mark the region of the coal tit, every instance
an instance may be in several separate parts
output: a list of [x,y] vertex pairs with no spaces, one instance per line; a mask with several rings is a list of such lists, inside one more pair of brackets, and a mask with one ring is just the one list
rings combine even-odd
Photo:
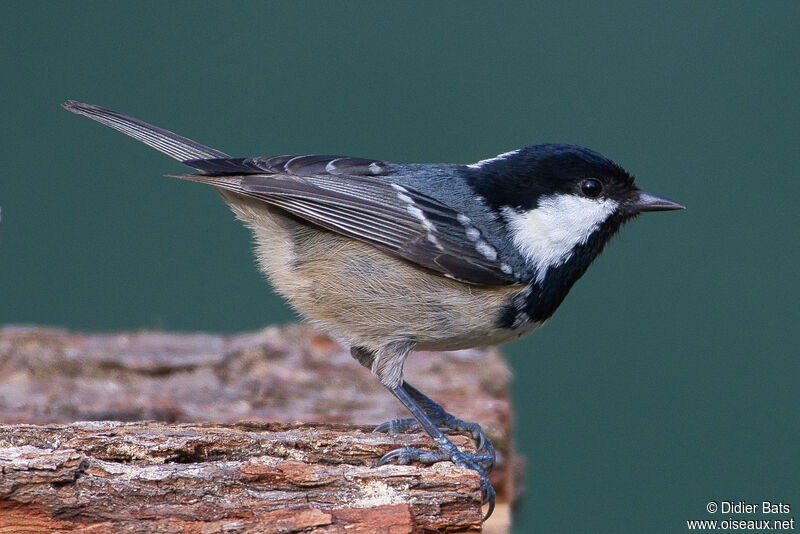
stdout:
[[[346,156],[306,155],[236,158],[168,131],[102,107],[69,100],[63,107],[127,134],[199,171],[175,177],[213,185],[255,238],[258,263],[275,288],[301,315],[350,344],[352,355],[404,404],[413,417],[380,424],[378,431],[394,432],[424,429],[435,442],[436,450],[404,448],[389,452],[379,462],[433,462],[448,460],[479,472],[486,502],[494,507],[494,492],[486,475],[495,461],[494,449],[478,424],[457,419],[402,379],[404,360],[413,349],[450,350],[504,343],[532,332],[553,314],[569,290],[624,222],[643,212],[683,209],[679,203],[638,190],[630,173],[603,156],[583,147],[560,144],[532,145],[471,164],[400,164]],[[477,441],[478,454],[463,453],[443,432],[467,432]]]

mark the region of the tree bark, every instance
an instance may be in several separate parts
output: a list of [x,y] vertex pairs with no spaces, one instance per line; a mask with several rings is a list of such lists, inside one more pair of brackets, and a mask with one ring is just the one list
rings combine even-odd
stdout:
[[[289,326],[236,336],[144,332],[112,335],[85,335],[50,329],[13,327],[0,330],[0,421],[10,424],[0,425],[0,532],[357,532],[480,532],[481,516],[479,480],[474,472],[443,462],[430,466],[375,466],[381,455],[399,446],[431,447],[430,439],[420,434],[389,436],[370,432],[374,425],[388,419],[405,416],[400,405],[338,343],[307,327]],[[512,455],[507,367],[497,350],[413,354],[407,363],[407,379],[462,419],[479,421],[498,447],[498,463],[491,476],[498,493],[498,509],[484,531],[502,532],[508,523],[508,505],[515,495],[519,460]],[[471,438],[452,436],[458,446],[474,451]],[[166,422],[122,423],[149,419]]]

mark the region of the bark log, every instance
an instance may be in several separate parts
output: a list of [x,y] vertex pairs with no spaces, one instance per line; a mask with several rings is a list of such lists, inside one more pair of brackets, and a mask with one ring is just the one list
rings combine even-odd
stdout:
[[[11,532],[387,532],[480,532],[481,518],[479,482],[475,473],[444,462],[431,466],[375,466],[381,455],[401,445],[431,447],[430,439],[420,434],[389,436],[370,432],[374,425],[390,418],[405,417],[401,407],[338,343],[307,327],[289,326],[236,336],[144,332],[112,335],[85,335],[50,329],[14,327],[0,330],[0,423],[0,471],[0,533]],[[461,418],[479,421],[498,447],[498,463],[492,475],[500,506],[484,532],[502,532],[507,525],[508,505],[515,495],[519,460],[513,455],[507,366],[497,350],[415,354],[408,360],[406,378]],[[453,436],[458,445],[473,451],[471,439]],[[167,423],[121,423],[155,418]]]

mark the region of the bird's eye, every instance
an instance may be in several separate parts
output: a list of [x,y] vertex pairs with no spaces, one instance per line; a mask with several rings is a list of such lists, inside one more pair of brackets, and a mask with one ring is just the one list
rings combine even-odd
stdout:
[[602,191],[602,185],[598,180],[594,179],[586,179],[580,182],[580,189],[582,194],[587,197],[591,198],[595,198],[599,196]]

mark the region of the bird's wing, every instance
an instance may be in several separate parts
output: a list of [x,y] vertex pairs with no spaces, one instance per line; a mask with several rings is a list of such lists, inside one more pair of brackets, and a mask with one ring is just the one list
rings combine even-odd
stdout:
[[521,281],[467,217],[433,198],[391,181],[386,164],[379,161],[359,158],[315,155],[301,156],[288,155],[265,158],[233,158],[222,152],[166,130],[104,107],[69,100],[62,106],[71,112],[80,114],[118,130],[202,172],[196,175],[182,175],[177,177],[206,183],[272,204],[324,228],[371,244],[387,253],[464,282],[492,285],[514,284]]
[[379,161],[351,157],[309,155],[305,156],[279,156],[268,158],[221,158],[183,162],[206,174],[180,175],[176,177],[209,184],[274,205],[324,228],[368,243],[387,253],[464,282],[489,285],[505,285],[519,283],[519,279],[467,217],[439,201],[412,189],[393,182],[387,174],[387,165]]

